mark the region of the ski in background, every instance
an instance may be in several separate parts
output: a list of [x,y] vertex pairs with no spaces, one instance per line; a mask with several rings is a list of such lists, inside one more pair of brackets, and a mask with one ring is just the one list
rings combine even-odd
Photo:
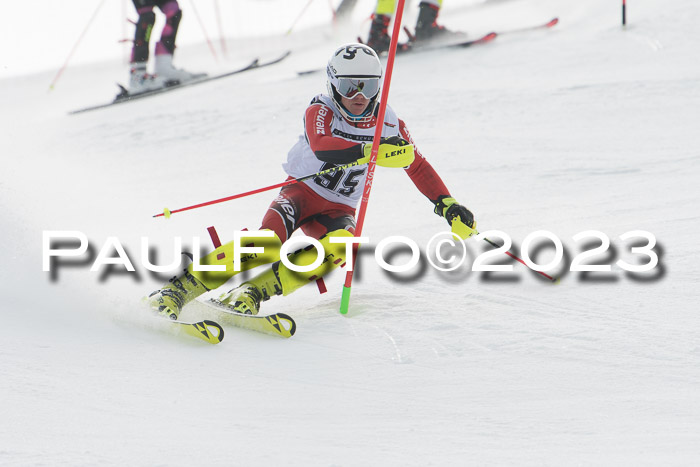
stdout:
[[559,23],[559,17],[554,17],[548,22],[532,26],[528,26],[524,27],[507,30],[499,31],[497,35],[506,35],[537,30],[542,29],[547,29],[551,28]]
[[170,85],[157,89],[136,94],[130,94],[127,88],[120,84],[117,84],[121,90],[112,102],[84,108],[68,112],[72,115],[108,107],[139,99],[156,95],[190,86],[204,83],[227,77],[248,71],[273,65],[279,63],[290,55],[291,51],[288,50],[278,57],[266,62],[260,62],[259,58],[254,59],[251,63],[242,68],[221,74],[212,76],[207,76],[180,84],[178,83]]
[[[478,38],[456,42],[427,44],[423,46],[414,45],[414,35],[404,27],[404,31],[409,37],[409,41],[399,45],[398,53],[402,55],[408,53],[419,51],[429,51],[444,48],[466,48],[491,42],[499,36],[514,34],[544,29],[548,29],[558,24],[559,20],[557,16],[545,23],[497,32],[491,32]],[[316,68],[297,72],[298,77],[312,74],[323,71],[326,68]],[[358,37],[358,42],[362,43],[362,39]]]
[[409,35],[410,39],[407,43],[400,44],[397,53],[402,55],[403,54],[420,51],[429,51],[444,48],[452,47],[465,48],[487,43],[492,41],[496,38],[498,34],[494,32],[488,33],[476,39],[465,40],[457,42],[447,42],[443,43],[439,42],[429,42],[422,45],[416,42],[408,30],[404,31]]
[[[457,42],[441,43],[430,43],[419,47],[410,41],[399,45],[397,50],[397,54],[402,55],[419,51],[427,51],[450,47],[454,47],[465,48],[490,42],[497,37],[497,33],[491,32],[476,39],[466,40]],[[312,74],[325,70],[325,68],[316,68],[297,72],[298,77]],[[361,39],[358,36],[358,43],[363,43]],[[386,54],[384,53],[379,55],[383,58]]]
[[403,53],[421,50],[431,50],[448,47],[453,47],[464,48],[489,42],[499,36],[501,36],[550,28],[558,24],[559,19],[556,17],[545,23],[502,31],[491,32],[473,40],[467,40],[455,42],[443,42],[427,43],[423,45],[415,41],[415,36],[408,28],[404,27],[404,31],[409,38],[409,41],[399,46],[398,53]]

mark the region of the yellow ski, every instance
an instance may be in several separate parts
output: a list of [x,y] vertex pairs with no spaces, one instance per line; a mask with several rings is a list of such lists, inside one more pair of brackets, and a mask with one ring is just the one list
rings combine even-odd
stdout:
[[179,321],[169,321],[174,325],[178,325],[180,329],[187,334],[201,339],[211,344],[218,344],[224,339],[224,329],[217,323],[210,320],[205,320],[203,321],[191,323]]
[[229,306],[215,299],[211,299],[202,303],[222,313],[221,320],[222,323],[271,335],[288,338],[294,335],[296,330],[296,323],[291,317],[283,313],[279,313],[263,316],[242,314],[232,310]]

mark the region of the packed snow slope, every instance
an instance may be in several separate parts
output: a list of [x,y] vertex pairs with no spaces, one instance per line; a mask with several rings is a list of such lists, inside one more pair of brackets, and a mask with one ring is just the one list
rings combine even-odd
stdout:
[[[352,26],[343,32],[324,27],[229,42],[230,60],[213,65],[205,44],[179,49],[178,65],[214,72],[291,48],[293,56],[277,66],[95,112],[68,116],[70,110],[110,100],[127,72],[118,60],[69,68],[53,92],[45,92],[56,70],[0,81],[2,144],[1,206],[0,465],[691,465],[700,462],[700,320],[698,312],[700,163],[698,34],[700,6],[692,0],[630,2],[629,27],[621,29],[619,2],[532,0],[446,3],[441,22],[473,36],[561,18],[553,30],[506,35],[480,48],[411,54],[397,58],[389,100],[456,198],[475,213],[481,230],[502,230],[513,239],[515,252],[530,233],[546,229],[562,240],[567,251],[555,286],[513,261],[513,273],[471,273],[472,258],[488,244],[470,239],[471,258],[454,273],[441,273],[430,267],[396,276],[385,273],[372,258],[372,247],[387,236],[406,235],[422,247],[447,226],[401,170],[378,168],[363,234],[371,237],[354,282],[349,315],[338,314],[343,272],[328,277],[326,295],[311,286],[265,303],[261,313],[286,312],[297,320],[297,334],[288,341],[227,326],[225,342],[215,346],[160,330],[139,303],[168,276],[151,274],[142,266],[140,237],[148,236],[161,264],[170,261],[176,235],[188,246],[197,235],[208,249],[206,227],[214,225],[224,241],[238,228],[256,229],[275,191],[161,219],[152,214],[280,182],[286,154],[302,130],[302,114],[312,96],[325,90],[324,72],[298,77],[296,72],[322,66],[335,47],[366,31],[372,1],[360,1]],[[72,265],[42,272],[42,231],[82,231],[91,248]],[[646,263],[619,235],[641,229],[656,235],[659,265],[647,274],[627,274],[613,262]],[[565,273],[577,253],[601,243],[590,238],[575,242],[572,236],[592,229],[609,236],[612,249],[585,262],[614,265],[610,273]],[[89,267],[110,237],[118,238],[137,272]],[[184,310],[182,319],[217,318],[196,302]],[[279,13],[291,21],[304,2],[278,1]],[[555,250],[546,246],[535,259],[546,263]],[[417,8],[409,6],[406,22],[413,26]],[[409,257],[403,252],[392,259],[399,265]]]

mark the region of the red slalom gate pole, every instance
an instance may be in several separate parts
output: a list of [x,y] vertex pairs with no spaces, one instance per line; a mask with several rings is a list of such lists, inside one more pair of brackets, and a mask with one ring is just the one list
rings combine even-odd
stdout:
[[[399,0],[396,10],[385,76],[380,101],[380,106],[377,119],[365,186],[357,219],[357,224],[355,230],[355,236],[360,237],[362,232],[366,211],[373,182],[373,175],[375,170],[377,157],[387,104],[395,56],[401,27],[401,23],[405,0]],[[341,299],[340,314],[347,314],[348,310],[354,267],[347,271]],[[356,263],[358,244],[353,244],[353,253],[352,264]]]
[[218,62],[218,56],[212,42],[209,37],[207,31],[206,27],[203,22],[201,18],[197,9],[196,8],[194,0],[190,0],[190,5],[201,28],[204,35],[209,48],[216,61]]
[[215,13],[217,20],[217,24],[219,32],[221,48],[225,58],[228,58],[228,54],[227,50],[226,41],[224,35],[221,16],[219,4],[219,0],[214,0]]
[[49,86],[49,90],[53,90],[55,85],[66,68],[69,62],[72,57],[78,46],[82,41],[90,25],[92,24],[98,13],[104,4],[106,0],[102,0],[98,5],[94,11],[94,12],[78,39],[69,53],[62,67],[60,68],[52,81]]

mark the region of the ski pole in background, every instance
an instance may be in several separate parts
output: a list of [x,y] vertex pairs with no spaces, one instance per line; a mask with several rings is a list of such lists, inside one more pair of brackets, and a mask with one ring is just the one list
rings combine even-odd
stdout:
[[[384,80],[381,93],[379,110],[377,118],[365,185],[363,194],[357,218],[357,222],[355,230],[355,237],[360,237],[362,233],[363,225],[373,181],[373,176],[376,165],[376,161],[383,127],[391,80],[399,35],[401,30],[401,23],[405,0],[398,0],[395,16],[389,51]],[[354,268],[348,268],[342,294],[340,310],[340,314],[347,314],[348,310]],[[355,264],[357,256],[358,244],[353,244],[353,265]]]
[[292,31],[296,24],[300,19],[306,11],[313,1],[314,0],[308,0],[308,1],[298,15],[289,28],[285,34],[287,35],[291,34]]
[[212,42],[209,37],[205,26],[201,18],[197,9],[196,9],[194,0],[190,0],[190,4],[200,26],[204,35],[209,48],[216,61],[218,62],[218,55],[217,55]]
[[626,0],[622,0],[622,25],[625,26],[626,26]]
[[52,81],[49,86],[49,91],[53,90],[55,85],[60,77],[62,75],[79,44],[81,42],[90,26],[96,17],[99,11],[105,3],[105,0],[102,0],[98,5],[84,29],[68,55],[62,67],[60,68]]
[[215,13],[217,20],[217,25],[220,38],[222,52],[225,58],[229,58],[228,57],[226,42],[224,35],[219,4],[219,0],[214,0]]

